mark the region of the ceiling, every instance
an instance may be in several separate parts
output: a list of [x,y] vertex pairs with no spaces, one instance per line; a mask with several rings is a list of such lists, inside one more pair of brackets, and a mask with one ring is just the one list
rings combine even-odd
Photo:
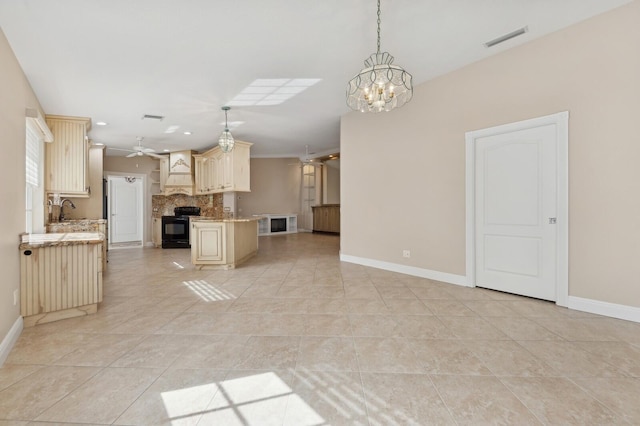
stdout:
[[[225,119],[220,107],[231,103],[245,88],[260,79],[284,79],[278,82],[295,86],[299,79],[318,79],[316,83],[278,105],[233,106],[229,113],[230,128],[236,139],[253,142],[252,157],[305,157],[305,145],[319,156],[340,150],[339,118],[349,110],[345,103],[346,84],[363,66],[363,62],[376,48],[376,0],[0,0],[0,25],[47,114],[92,117],[91,139],[108,147],[132,148],[138,137],[144,137],[143,145],[159,151],[187,149],[204,150],[216,144]],[[382,0],[381,50],[391,52],[396,63],[411,73],[415,85],[626,3],[631,0]],[[528,33],[488,49],[483,43],[526,26]],[[162,120],[141,119],[146,114],[164,116]],[[107,150],[107,155],[123,155],[127,152]],[[107,126],[95,125],[102,120]]]

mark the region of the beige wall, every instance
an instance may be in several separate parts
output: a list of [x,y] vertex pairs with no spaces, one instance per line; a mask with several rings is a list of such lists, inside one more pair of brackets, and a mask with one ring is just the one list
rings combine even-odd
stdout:
[[120,175],[129,173],[133,175],[145,175],[146,181],[144,207],[143,217],[145,221],[143,235],[143,242],[151,244],[151,216],[152,194],[159,192],[159,185],[152,185],[151,181],[160,179],[156,172],[152,177],[152,172],[159,169],[159,160],[144,156],[129,158],[118,156],[104,156],[104,177],[106,178],[111,172],[115,175]]
[[[390,262],[465,276],[465,132],[568,110],[569,117],[569,294],[573,296],[626,305],[640,307],[640,286],[636,284],[640,275],[640,141],[637,128],[640,112],[640,2],[636,1],[620,8],[459,70],[416,87],[413,100],[401,109],[382,115],[351,113],[343,117],[341,134],[342,210],[342,254]],[[402,249],[411,249],[412,259],[402,259]]]
[[0,170],[0,199],[2,203],[0,210],[0,268],[2,275],[0,282],[0,344],[19,317],[19,306],[13,306],[13,291],[19,288],[20,270],[19,252],[18,248],[19,234],[25,231],[25,108],[36,108],[44,115],[38,101],[16,59],[3,33],[0,28],[0,127],[2,158],[2,166]]
[[300,161],[298,158],[252,158],[250,162],[251,172],[251,193],[237,193],[238,198],[237,203],[239,216],[250,216],[255,214],[272,213],[299,213],[300,207],[300,183],[301,173],[299,165]]

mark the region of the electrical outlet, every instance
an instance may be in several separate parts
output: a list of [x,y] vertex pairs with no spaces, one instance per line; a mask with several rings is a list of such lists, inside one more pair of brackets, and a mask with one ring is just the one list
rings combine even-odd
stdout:
[[15,307],[18,303],[19,295],[19,291],[17,288],[13,293],[13,304]]
[[411,257],[411,253],[410,250],[403,250],[403,253],[402,254],[404,258],[409,258]]

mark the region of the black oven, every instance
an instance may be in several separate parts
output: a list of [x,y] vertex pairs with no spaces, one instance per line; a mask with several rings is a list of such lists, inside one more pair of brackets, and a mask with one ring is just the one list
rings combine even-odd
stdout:
[[189,233],[190,224],[189,220],[190,216],[200,216],[200,207],[176,207],[174,210],[175,216],[162,216],[162,248],[190,248]]

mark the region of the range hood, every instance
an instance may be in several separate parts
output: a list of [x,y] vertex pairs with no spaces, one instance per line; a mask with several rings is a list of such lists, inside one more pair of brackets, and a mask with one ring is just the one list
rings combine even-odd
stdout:
[[193,154],[195,151],[188,150],[184,151],[170,152],[168,166],[168,175],[164,185],[164,195],[180,194],[193,195],[195,186]]

